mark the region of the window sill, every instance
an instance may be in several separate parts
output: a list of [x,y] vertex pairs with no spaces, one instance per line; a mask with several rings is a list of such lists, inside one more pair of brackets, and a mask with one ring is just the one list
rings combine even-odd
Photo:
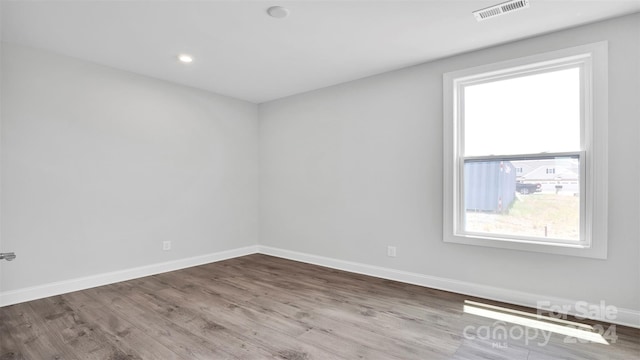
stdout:
[[551,243],[549,242],[537,242],[517,240],[500,239],[467,235],[462,236],[449,234],[451,235],[445,237],[444,242],[504,249],[544,253],[560,255],[573,256],[600,259],[606,259],[607,255],[606,248],[599,247],[594,245],[590,246],[582,244]]

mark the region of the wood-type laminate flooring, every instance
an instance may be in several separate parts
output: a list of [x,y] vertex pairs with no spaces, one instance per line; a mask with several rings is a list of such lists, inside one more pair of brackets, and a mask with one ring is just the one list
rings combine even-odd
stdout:
[[[447,292],[345,272],[259,254],[219,262],[0,308],[0,360],[17,359],[111,359],[208,359],[463,359],[547,360],[552,359],[640,359],[640,330],[621,326],[588,322],[594,329],[587,331],[596,334],[599,329],[615,329],[616,339],[605,333],[608,344],[589,342],[573,337],[464,312],[465,300],[532,313],[536,311]],[[532,317],[506,310],[468,303],[473,307],[513,316]]]

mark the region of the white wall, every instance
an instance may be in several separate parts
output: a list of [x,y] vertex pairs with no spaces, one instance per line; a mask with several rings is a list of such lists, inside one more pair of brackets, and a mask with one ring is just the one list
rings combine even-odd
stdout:
[[[640,44],[640,14],[629,16],[453,57],[260,105],[260,237],[261,245],[465,282],[555,298],[582,300],[597,303],[601,300],[622,308],[640,310],[640,234],[638,226],[640,180],[636,157],[640,153],[638,119]],[[603,40],[609,40],[609,122],[609,258],[601,260],[442,243],[442,120],[442,73],[479,65]],[[386,245],[397,245],[397,258],[386,257]]]
[[[2,169],[1,154],[2,148],[1,144],[2,114],[2,105],[3,101],[2,96],[2,73],[0,70],[0,204],[1,204],[2,194],[1,177]],[[1,233],[2,235],[1,212],[1,205],[0,207],[0,252],[4,252],[3,247],[3,243]],[[4,2],[0,1],[0,40],[2,37],[2,13],[3,3]],[[0,41],[0,69],[2,68],[2,61],[3,45],[2,41]],[[2,284],[1,275],[0,276],[0,292],[2,288]]]
[[[3,251],[16,251],[18,259],[12,263],[0,262],[0,290],[7,291],[180,259],[256,244],[258,227],[257,141],[257,105],[41,51],[9,44],[2,44],[2,227]],[[172,251],[161,251],[161,243],[165,240],[173,241]]]
[[[640,15],[630,16],[433,62],[260,105],[256,105],[29,48],[2,43],[1,208],[1,251],[17,251],[18,261],[0,263],[0,294],[36,286],[258,244],[267,246],[514,291],[595,302],[601,300],[628,309],[640,310],[640,162],[633,158],[640,152],[639,103]],[[609,257],[606,261],[442,243],[442,74],[448,71],[606,39],[610,45],[610,72]],[[386,257],[386,245],[398,246],[397,258]],[[166,253],[160,250],[162,240],[172,240],[174,249]],[[260,153],[260,179],[258,183],[258,149]]]

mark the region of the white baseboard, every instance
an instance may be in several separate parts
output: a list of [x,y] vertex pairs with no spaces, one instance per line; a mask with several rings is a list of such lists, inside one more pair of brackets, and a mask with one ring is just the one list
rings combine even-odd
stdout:
[[[547,301],[553,306],[558,306],[573,309],[579,300],[567,299],[516,291],[512,290],[443,278],[408,272],[320,256],[265,246],[258,246],[258,252],[264,254],[336,269],[391,280],[432,288],[477,297],[533,308],[537,308],[538,301]],[[631,327],[640,328],[640,311],[629,309],[617,308],[617,315],[615,319],[593,317],[592,319]],[[589,305],[600,307],[598,303]],[[569,314],[576,315],[570,311]]]
[[5,292],[0,292],[0,307],[62,294],[115,283],[181,269],[224,260],[256,253],[259,250],[257,245],[228,250],[199,256],[144,266],[112,272],[90,276],[57,282]]
[[[266,246],[255,245],[205,255],[145,266],[86,277],[57,282],[0,293],[0,307],[66,293],[162,273],[252,254],[259,253],[336,269],[452,292],[508,303],[529,307],[536,308],[538,300],[545,300],[556,306],[572,308],[578,300],[565,299],[517,291],[409,272],[336,259]],[[640,328],[640,311],[628,309],[618,308],[616,319],[593,318],[598,320],[632,327]]]

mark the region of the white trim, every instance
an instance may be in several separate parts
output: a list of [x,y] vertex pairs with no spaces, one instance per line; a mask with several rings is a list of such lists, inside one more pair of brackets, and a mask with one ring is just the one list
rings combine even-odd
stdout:
[[[360,274],[436,289],[534,308],[539,300],[549,301],[552,305],[572,307],[576,304],[578,300],[573,300],[535,294],[426,275],[342,260],[266,246],[254,245],[190,258],[172,261],[75,279],[58,282],[0,293],[0,307],[86,289],[157,274],[258,253]],[[640,310],[617,308],[617,318],[613,320],[596,318],[594,319],[632,327],[640,328]]]
[[81,290],[115,283],[167,272],[224,260],[256,253],[258,250],[258,245],[253,245],[245,247],[227,250],[209,254],[171,261],[122,270],[79,278],[55,282],[37,286],[25,288],[4,292],[0,292],[0,307]]
[[[579,300],[565,299],[495,287],[414,273],[398,270],[342,260],[260,245],[258,251],[259,253],[331,268],[381,278],[431,288],[482,298],[528,307],[536,308],[538,301],[548,301],[554,306],[572,308]],[[594,318],[592,319],[631,327],[640,328],[640,311],[631,309],[617,308],[617,319]],[[598,303],[592,306],[600,306]]]
[[[608,42],[601,42],[588,44],[451,72],[443,73],[443,242],[547,253],[601,259],[607,259],[608,193],[607,149],[608,111]],[[502,236],[467,234],[460,231],[462,201],[463,195],[463,144],[460,140],[460,132],[464,131],[464,125],[461,121],[462,105],[458,98],[463,94],[458,90],[463,85],[500,77],[509,77],[529,72],[546,71],[552,68],[567,66],[568,64],[581,65],[583,100],[581,146],[584,153],[581,157],[580,191],[581,195],[580,223],[581,243],[569,244],[562,241],[549,241],[543,242],[532,239],[507,238]]]

